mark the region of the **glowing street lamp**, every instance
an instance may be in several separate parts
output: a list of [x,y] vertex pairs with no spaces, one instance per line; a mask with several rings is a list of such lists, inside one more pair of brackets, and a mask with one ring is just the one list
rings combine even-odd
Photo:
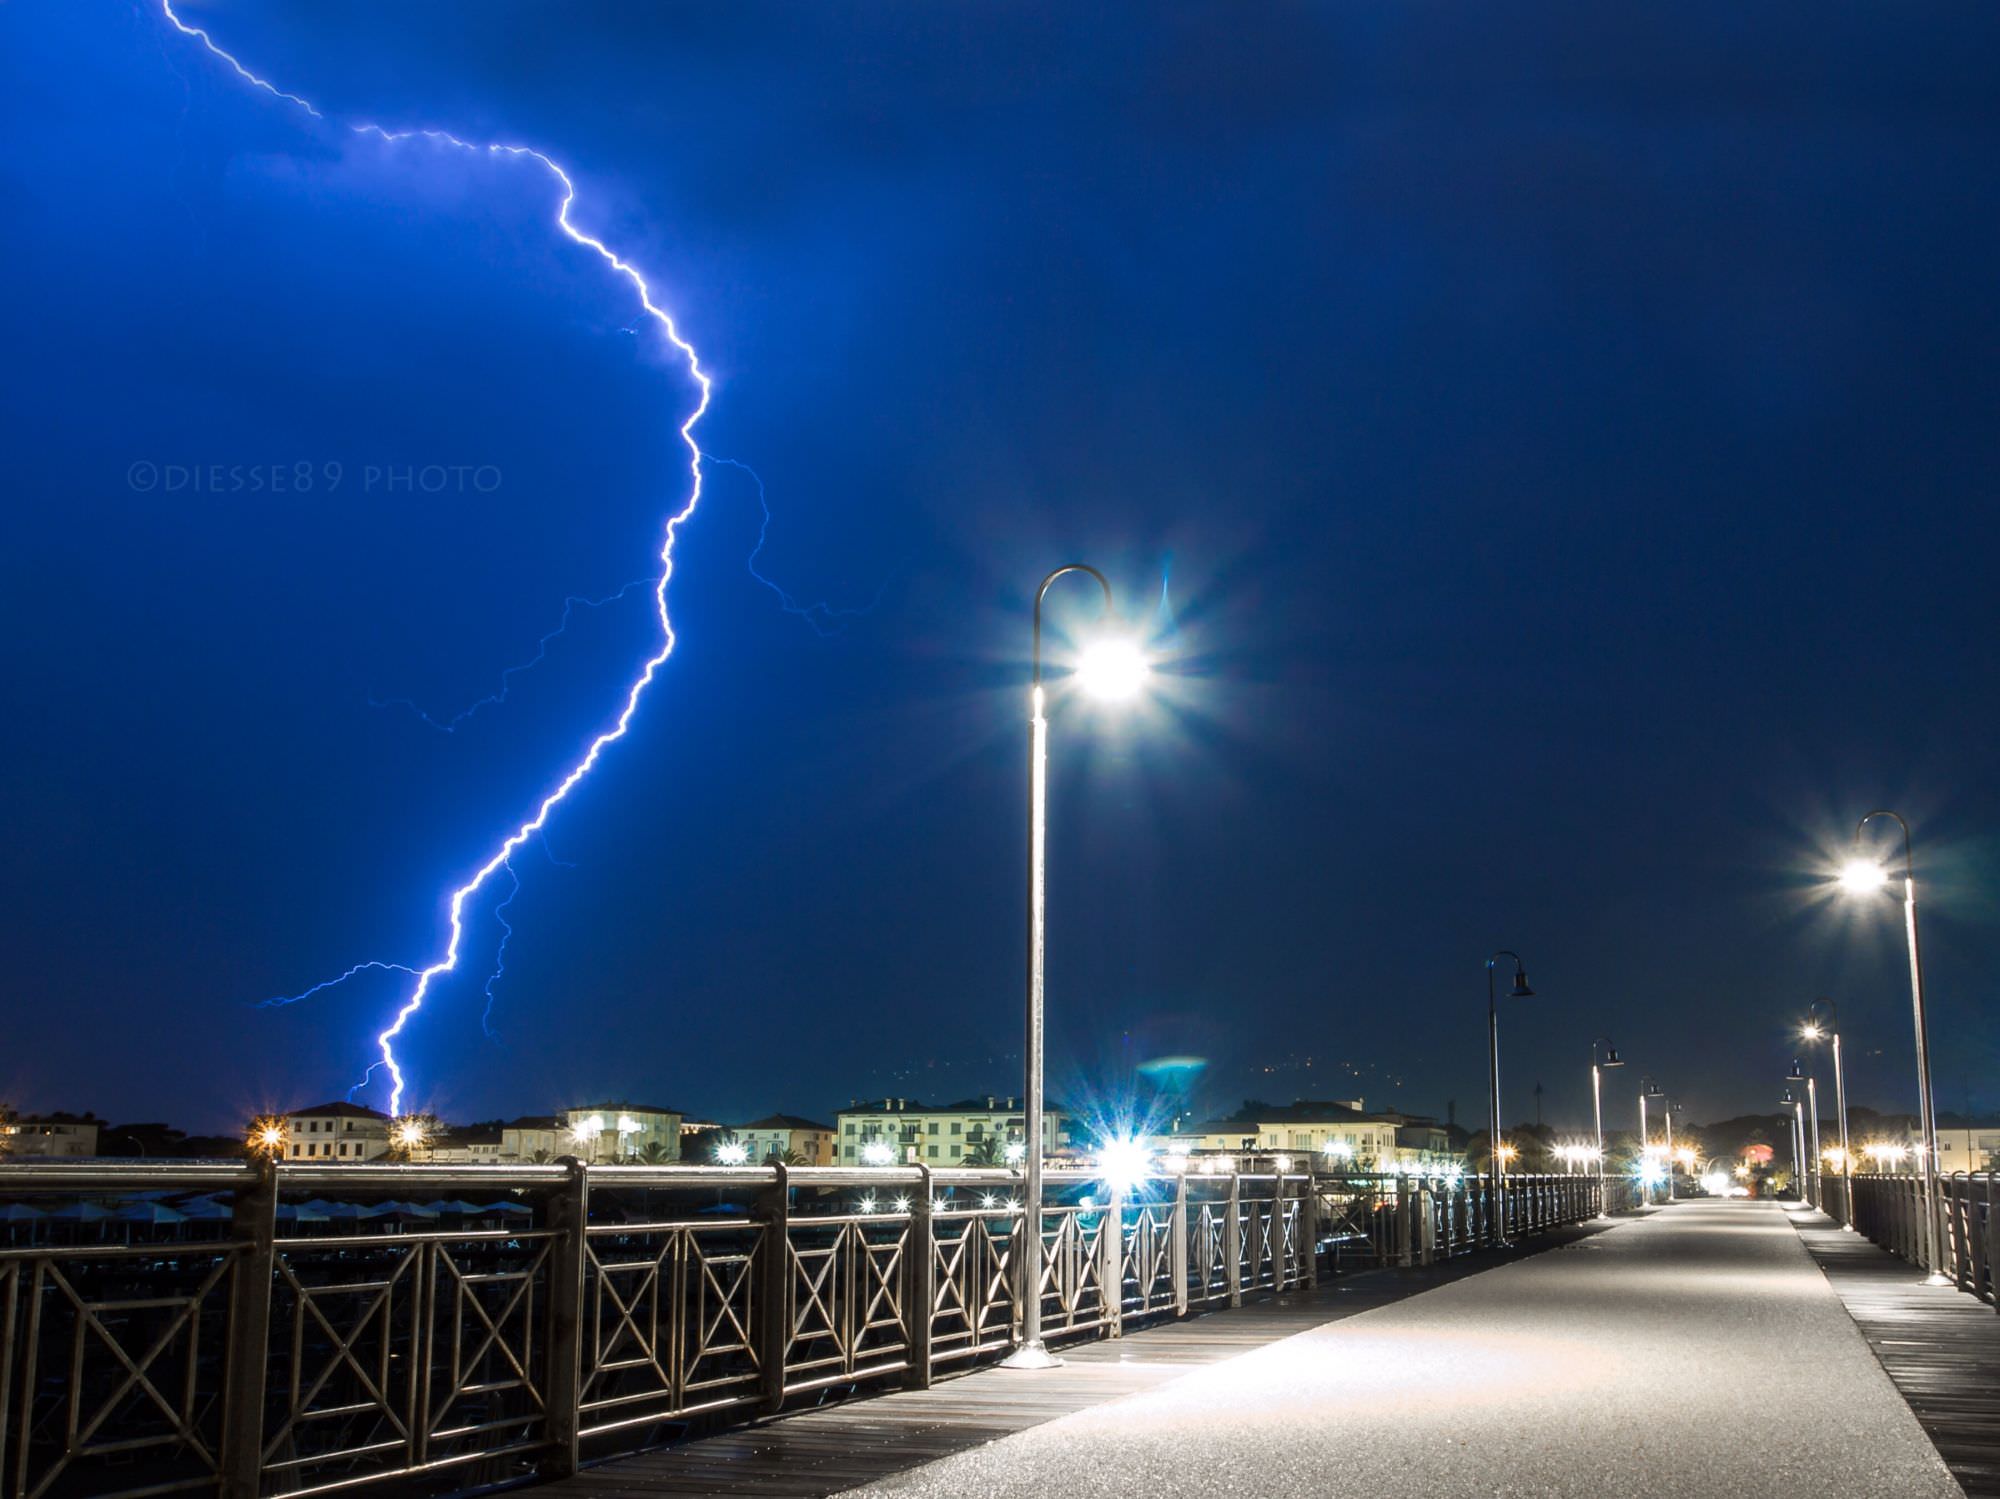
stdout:
[[252,1152],[276,1160],[284,1154],[288,1141],[287,1133],[283,1119],[276,1116],[266,1116],[253,1120],[245,1141]]
[[869,1141],[862,1146],[861,1158],[864,1165],[879,1167],[890,1166],[896,1164],[897,1154],[895,1146],[887,1141],[878,1139]]
[[429,1120],[420,1115],[411,1114],[394,1120],[391,1127],[391,1139],[395,1150],[407,1159],[428,1147],[431,1135]]
[[1794,1060],[1786,1081],[1796,1082],[1803,1081],[1806,1086],[1808,1116],[1810,1120],[1810,1146],[1806,1181],[1810,1189],[1810,1199],[1814,1207],[1821,1206],[1822,1195],[1817,1177],[1820,1159],[1816,1079],[1805,1074],[1798,1058]]
[[[1829,998],[1818,998],[1808,1007],[1807,1019],[1801,1029],[1801,1038],[1814,1043],[1830,1037],[1840,1141],[1835,1169],[1840,1172],[1844,1183],[1843,1210],[1847,1221],[1842,1224],[1843,1229],[1852,1232],[1852,1174],[1848,1114],[1845,1096],[1842,1054],[1836,1007]],[[1829,1151],[1829,1159],[1837,1153]]]
[[[1045,858],[1047,802],[1047,721],[1041,657],[1043,600],[1052,584],[1067,573],[1085,573],[1102,589],[1105,614],[1112,614],[1112,589],[1104,573],[1086,564],[1074,563],[1055,568],[1043,579],[1034,596],[1031,674],[1030,810],[1027,909],[1024,1187],[1028,1208],[1021,1232],[1022,1329],[1019,1344],[1003,1363],[1013,1369],[1045,1369],[1061,1363],[1047,1352],[1041,1333],[1042,1225],[1042,1169],[1044,1156],[1045,990]],[[1112,701],[1127,700],[1139,693],[1148,673],[1145,658],[1132,641],[1102,639],[1085,651],[1076,671],[1077,684],[1092,695]]]
[[742,1166],[748,1162],[750,1148],[740,1140],[729,1139],[718,1142],[714,1150],[714,1158],[717,1164],[724,1166]]
[[[1608,1216],[1608,1196],[1601,1098],[1601,1069],[1615,1068],[1624,1065],[1608,1036],[1593,1039],[1591,1050],[1591,1075],[1600,1197],[1600,1217]],[[1600,1062],[1598,1051],[1600,1044],[1605,1048],[1605,1055]]]
[[1486,961],[1489,993],[1489,1060],[1490,1116],[1489,1152],[1491,1157],[1494,1200],[1495,1244],[1503,1247],[1510,1243],[1506,1235],[1505,1188],[1505,1163],[1512,1157],[1512,1150],[1503,1143],[1502,1132],[1498,1050],[1497,1000],[1495,973],[1497,962],[1503,957],[1512,959],[1516,969],[1509,998],[1534,998],[1534,992],[1528,985],[1522,960],[1512,950],[1499,950]]
[[1875,810],[1862,817],[1855,832],[1857,853],[1843,868],[1839,881],[1851,896],[1864,897],[1882,892],[1891,877],[1885,866],[1857,855],[1867,824],[1877,818],[1892,818],[1902,830],[1904,859],[1903,896],[1916,1047],[1924,1184],[1926,1257],[1929,1271],[1925,1284],[1943,1287],[1953,1283],[1943,1272],[1940,1250],[1943,1239],[1940,1224],[1941,1201],[1937,1168],[1938,1147],[1932,1090],[1910,828],[1906,820],[1891,810]]

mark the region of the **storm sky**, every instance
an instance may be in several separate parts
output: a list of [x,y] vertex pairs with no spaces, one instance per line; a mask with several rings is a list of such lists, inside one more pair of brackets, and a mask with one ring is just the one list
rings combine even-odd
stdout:
[[[367,960],[421,965],[442,953],[444,902],[605,726],[658,636],[647,593],[664,520],[684,503],[689,379],[603,264],[554,233],[551,183],[529,164],[353,135],[358,120],[537,146],[575,176],[577,221],[641,268],[715,379],[707,493],[681,537],[668,601],[680,643],[620,745],[468,912],[464,961],[407,1031],[413,1102],[468,1119],[621,1096],[733,1121],[889,1093],[934,1100],[1019,1089],[1029,601],[1051,566],[1094,562],[1158,658],[1148,701],[1121,713],[1058,691],[1052,715],[1049,984],[1053,1091],[1116,1099],[1148,1060],[1197,1057],[1196,1106],[1308,1096],[1483,1117],[1487,953],[1518,948],[1539,994],[1503,1017],[1509,1117],[1585,1123],[1589,1042],[1608,1031],[1630,1062],[1607,1105],[1621,1119],[1644,1072],[1704,1117],[1772,1107],[1808,1000],[1839,1001],[1856,1103],[1914,1106],[1907,979],[1897,907],[1826,900],[1821,878],[1870,807],[1896,807],[1915,826],[1940,1106],[2000,1106],[1995,520],[2000,400],[2000,15],[1968,8],[1513,5],[195,4],[182,14],[328,121],[252,89],[145,3],[13,0],[0,7],[0,316],[9,501],[0,520],[5,919],[0,1099],[208,1128],[345,1093],[409,981],[380,970],[291,1006],[258,1008]],[[1104,622],[1074,579],[1050,594],[1052,672]]]

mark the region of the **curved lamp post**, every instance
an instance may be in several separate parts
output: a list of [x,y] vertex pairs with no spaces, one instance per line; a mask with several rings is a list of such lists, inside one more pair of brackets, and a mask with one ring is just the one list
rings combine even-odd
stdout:
[[[1608,1190],[1606,1156],[1602,1117],[1601,1092],[1601,1070],[1625,1065],[1607,1036],[1593,1039],[1591,1051],[1591,1074],[1600,1197],[1600,1217],[1608,1215]],[[1598,1052],[1600,1044],[1606,1051],[1600,1063]]]
[[1807,1019],[1801,1029],[1801,1037],[1811,1043],[1830,1037],[1839,1131],[1840,1169],[1844,1186],[1843,1199],[1845,1221],[1842,1228],[1853,1232],[1852,1191],[1852,1172],[1848,1114],[1845,1096],[1843,1062],[1836,1007],[1830,999],[1822,997],[1813,1001],[1807,1011]]
[[[1641,1164],[1641,1178],[1643,1194],[1646,1204],[1650,1206],[1651,1184],[1646,1182],[1644,1169],[1646,1158],[1651,1148],[1647,1107],[1649,1100],[1660,1100],[1664,1106],[1665,1096],[1654,1081],[1649,1078],[1642,1080],[1639,1092]],[[1668,1126],[1669,1151],[1671,1139],[1671,1122],[1669,1117]],[[1671,1194],[1671,1163],[1669,1154],[1669,1190]]]
[[1868,822],[1880,817],[1894,820],[1902,831],[1904,859],[1903,890],[1917,1063],[1924,1184],[1926,1256],[1929,1272],[1925,1283],[1939,1287],[1954,1284],[1943,1272],[1940,1250],[1943,1240],[1940,1224],[1941,1203],[1937,1166],[1938,1152],[1923,987],[1911,835],[1907,821],[1894,811],[1876,809],[1858,821],[1855,837],[1856,855],[1844,867],[1839,879],[1848,892],[1860,897],[1883,890],[1890,877],[1884,866],[1857,853]]
[[1534,992],[1528,985],[1522,960],[1512,950],[1500,950],[1488,958],[1486,965],[1489,993],[1489,1053],[1490,1121],[1489,1151],[1494,1189],[1495,1243],[1503,1247],[1509,1243],[1506,1233],[1504,1147],[1502,1135],[1498,1053],[1496,965],[1501,958],[1511,958],[1516,966],[1509,998],[1533,998]]
[[[1810,1120],[1810,1152],[1807,1158],[1806,1185],[1809,1190],[1809,1200],[1814,1207],[1821,1207],[1822,1197],[1818,1165],[1819,1155],[1818,1114],[1816,1087],[1816,1078],[1804,1074],[1800,1060],[1795,1058],[1785,1080],[1792,1082],[1804,1082],[1806,1086],[1806,1106]],[[1802,1133],[1802,1148],[1806,1138]]]
[[[1106,615],[1112,611],[1112,589],[1103,572],[1085,564],[1074,563],[1055,568],[1041,582],[1034,601],[1031,691],[1031,744],[1026,977],[1024,1216],[1020,1242],[1022,1325],[1020,1343],[1003,1363],[1015,1369],[1047,1369],[1061,1363],[1047,1352],[1041,1333],[1042,1225],[1045,1084],[1044,967],[1047,746],[1046,694],[1042,679],[1042,603],[1053,582],[1069,573],[1086,573],[1102,590]],[[1092,695],[1108,699],[1129,698],[1138,692],[1148,672],[1144,658],[1132,642],[1110,639],[1097,642],[1078,665],[1077,679]]]

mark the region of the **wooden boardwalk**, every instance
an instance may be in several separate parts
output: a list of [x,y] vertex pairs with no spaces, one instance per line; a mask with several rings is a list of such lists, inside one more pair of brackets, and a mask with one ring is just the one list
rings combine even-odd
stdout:
[[672,1496],[743,1495],[766,1499],[821,1499],[1081,1410],[1164,1384],[1196,1368],[1214,1364],[1301,1332],[1590,1235],[1598,1226],[1584,1225],[1543,1234],[1509,1251],[1484,1253],[1422,1269],[1375,1271],[1340,1277],[1314,1290],[1250,1300],[1243,1306],[1131,1331],[1121,1338],[1060,1345],[1062,1369],[1025,1374],[987,1366],[939,1380],[928,1390],[895,1390],[782,1416],[654,1452],[613,1459],[537,1489],[553,1499],[668,1499]]
[[1972,1499],[2000,1499],[2000,1314],[1974,1296],[1952,1289],[1923,1287],[1920,1271],[1857,1234],[1846,1232],[1816,1216],[1795,1222],[1807,1247],[1956,1478]]

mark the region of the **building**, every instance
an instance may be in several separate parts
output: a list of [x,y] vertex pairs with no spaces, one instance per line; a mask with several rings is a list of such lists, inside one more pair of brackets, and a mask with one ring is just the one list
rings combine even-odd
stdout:
[[427,1164],[497,1164],[501,1161],[505,1127],[498,1121],[462,1126],[440,1126],[433,1132],[427,1145],[413,1153],[413,1158]]
[[390,1116],[352,1103],[334,1102],[294,1111],[283,1116],[285,1134],[284,1157],[288,1161],[327,1160],[355,1163],[377,1159],[390,1153]]
[[1393,1110],[1366,1112],[1361,1099],[1342,1101],[1299,1100],[1285,1106],[1249,1101],[1234,1114],[1181,1129],[1160,1142],[1176,1153],[1284,1153],[1326,1164],[1371,1169],[1428,1169],[1457,1165],[1446,1129],[1432,1120],[1402,1114]]
[[9,1118],[0,1123],[0,1152],[15,1158],[38,1159],[70,1159],[94,1157],[97,1153],[99,1132],[104,1123],[92,1114],[80,1116],[56,1111],[45,1116]]
[[502,1124],[499,1160],[511,1163],[550,1162],[574,1153],[568,1120],[562,1116],[524,1116]]
[[775,1114],[738,1127],[733,1132],[738,1143],[745,1147],[747,1160],[752,1163],[762,1162],[773,1156],[809,1166],[830,1166],[837,1163],[837,1127],[795,1116]]
[[[2000,1170],[2000,1122],[1983,1124],[1952,1116],[1957,1127],[1948,1127],[1941,1121],[1937,1128],[1938,1152],[1938,1170],[1943,1173]],[[1822,1131],[1822,1146],[1827,1142]]]
[[[838,1141],[837,1165],[918,1164],[946,1166],[1009,1165],[1008,1147],[1025,1142],[1025,1115],[1019,1099],[989,1095],[938,1107],[902,1097],[853,1104],[837,1113]],[[1046,1154],[1055,1155],[1069,1151],[1069,1115],[1057,1104],[1046,1105],[1043,1129]]]
[[653,1164],[677,1161],[681,1158],[683,1112],[662,1107],[617,1101],[573,1107],[566,1111],[568,1137],[560,1151],[591,1164],[638,1160]]

